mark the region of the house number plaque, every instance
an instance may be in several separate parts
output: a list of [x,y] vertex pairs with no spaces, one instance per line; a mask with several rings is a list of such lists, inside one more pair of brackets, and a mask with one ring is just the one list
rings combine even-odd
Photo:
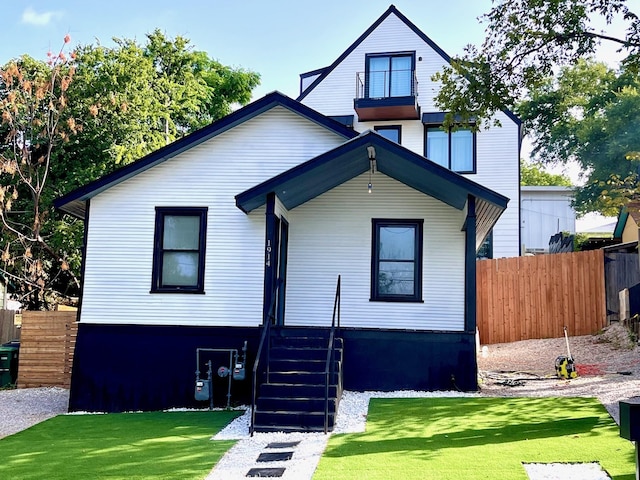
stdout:
[[272,249],[271,245],[271,241],[270,238],[267,242],[265,256],[265,262],[267,267],[270,267],[271,265],[271,253]]

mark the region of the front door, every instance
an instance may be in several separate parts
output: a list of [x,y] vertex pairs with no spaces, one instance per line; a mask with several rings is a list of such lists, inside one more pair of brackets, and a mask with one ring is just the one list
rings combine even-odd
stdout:
[[289,224],[284,218],[280,218],[280,225],[278,255],[278,260],[277,277],[276,281],[278,285],[278,289],[276,301],[276,325],[280,326],[284,325],[286,295],[286,279],[288,248],[288,242]]

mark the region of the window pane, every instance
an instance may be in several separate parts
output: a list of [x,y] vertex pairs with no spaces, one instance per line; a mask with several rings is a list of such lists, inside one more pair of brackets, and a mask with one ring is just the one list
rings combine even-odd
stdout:
[[164,286],[168,285],[173,286],[196,286],[198,279],[198,252],[166,252],[163,254],[162,285]]
[[370,98],[381,98],[388,97],[388,91],[389,57],[371,57],[369,60],[369,67],[368,90]]
[[455,171],[473,171],[473,133],[469,130],[462,129],[451,133],[451,169]]
[[397,262],[381,261],[379,266],[378,285],[378,293],[382,295],[414,295],[414,262]]
[[164,225],[163,248],[174,250],[198,250],[199,246],[199,232],[200,218],[195,216],[164,215]]
[[376,132],[380,134],[382,136],[388,139],[397,143],[399,143],[399,138],[400,130],[397,128],[378,128],[380,129],[376,129]]
[[391,97],[402,96],[411,96],[411,82],[412,74],[411,70],[412,58],[407,56],[402,57],[391,57],[391,82],[390,95]]
[[415,227],[401,226],[388,226],[384,227],[380,227],[379,238],[379,260],[408,260],[413,261],[415,258]]
[[448,133],[437,127],[435,128],[427,128],[427,134],[426,157],[430,160],[443,166],[448,168]]

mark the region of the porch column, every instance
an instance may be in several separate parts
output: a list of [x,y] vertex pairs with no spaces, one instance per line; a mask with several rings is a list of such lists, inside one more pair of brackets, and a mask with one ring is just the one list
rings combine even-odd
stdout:
[[475,333],[476,327],[476,222],[475,197],[469,194],[467,204],[467,216],[465,222],[464,229],[466,233],[465,238],[465,331],[471,333]]
[[277,276],[278,254],[278,231],[277,224],[278,220],[275,211],[275,192],[267,193],[266,208],[265,235],[265,258],[264,281],[263,308],[263,325],[268,319],[269,311],[275,299],[274,290]]

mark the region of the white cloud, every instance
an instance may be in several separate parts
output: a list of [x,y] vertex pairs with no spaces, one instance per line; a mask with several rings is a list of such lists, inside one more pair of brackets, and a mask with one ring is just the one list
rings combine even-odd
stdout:
[[29,7],[24,10],[22,17],[22,22],[28,24],[39,26],[43,26],[49,24],[53,19],[62,18],[62,13],[58,11],[52,11],[37,13],[33,8]]

